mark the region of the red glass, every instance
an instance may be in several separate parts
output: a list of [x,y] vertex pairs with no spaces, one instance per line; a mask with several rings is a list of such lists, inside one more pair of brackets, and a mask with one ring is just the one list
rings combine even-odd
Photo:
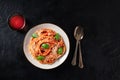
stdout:
[[21,30],[25,28],[26,21],[25,20],[24,16],[23,16],[20,14],[15,14],[11,16],[10,16],[8,20],[8,23],[11,28],[15,30]]

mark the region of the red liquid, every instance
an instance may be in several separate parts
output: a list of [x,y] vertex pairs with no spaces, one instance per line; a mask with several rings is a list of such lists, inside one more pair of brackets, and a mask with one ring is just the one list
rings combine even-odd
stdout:
[[10,17],[9,20],[9,25],[12,29],[19,30],[23,29],[25,26],[25,20],[23,16],[21,15],[14,15]]

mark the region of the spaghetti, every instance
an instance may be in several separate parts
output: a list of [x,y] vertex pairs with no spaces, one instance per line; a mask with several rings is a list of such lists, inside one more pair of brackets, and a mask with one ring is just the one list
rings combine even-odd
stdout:
[[66,48],[65,44],[62,37],[57,33],[51,29],[45,28],[43,29],[38,30],[33,33],[29,43],[28,48],[31,54],[32,54],[34,58],[38,60],[40,63],[45,64],[52,64],[62,56],[65,54]]

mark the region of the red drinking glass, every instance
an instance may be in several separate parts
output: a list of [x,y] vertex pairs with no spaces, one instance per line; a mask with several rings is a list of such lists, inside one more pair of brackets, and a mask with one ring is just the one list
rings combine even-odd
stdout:
[[11,28],[15,30],[21,30],[25,28],[26,22],[24,16],[20,14],[15,14],[11,16],[10,16],[8,20],[8,23]]

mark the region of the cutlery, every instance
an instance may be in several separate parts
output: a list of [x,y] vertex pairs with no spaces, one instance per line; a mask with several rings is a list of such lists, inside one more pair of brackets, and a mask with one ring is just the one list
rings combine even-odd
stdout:
[[81,30],[79,26],[77,26],[74,31],[74,36],[76,40],[76,45],[75,50],[71,64],[74,66],[76,65],[76,63],[77,53],[79,40],[81,40]]

